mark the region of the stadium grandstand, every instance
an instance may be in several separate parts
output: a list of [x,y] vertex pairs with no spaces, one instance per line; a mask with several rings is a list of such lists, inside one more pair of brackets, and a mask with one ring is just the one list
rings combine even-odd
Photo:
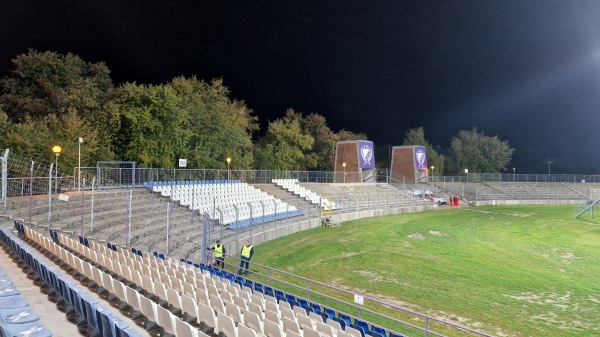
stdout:
[[[74,331],[91,336],[357,337],[446,336],[434,330],[442,326],[460,331],[461,336],[487,336],[491,335],[368,297],[354,300],[371,301],[413,317],[405,320],[394,319],[343,300],[349,293],[339,289],[339,298],[311,289],[311,284],[332,290],[336,287],[298,277],[308,285],[295,291],[284,290],[286,282],[274,279],[276,274],[297,277],[259,265],[272,283],[257,282],[254,275],[243,277],[213,267],[209,247],[217,239],[224,243],[228,252],[238,252],[244,240],[250,239],[254,245],[326,224],[399,213],[429,210],[441,207],[415,195],[414,190],[428,189],[445,196],[460,195],[461,202],[473,205],[491,204],[564,203],[586,207],[599,199],[600,184],[591,177],[563,176],[544,177],[544,181],[531,181],[532,177],[505,175],[454,177],[437,177],[426,184],[411,185],[389,183],[386,176],[376,183],[333,183],[332,172],[238,171],[137,168],[133,163],[104,163],[98,167],[81,169],[81,182],[77,170],[52,171],[52,163],[16,157],[5,150],[2,159],[2,200],[0,242],[4,251],[0,273],[0,336],[72,336]],[[376,325],[362,318],[361,312],[391,319],[389,326]],[[399,324],[413,328],[419,334],[405,335],[393,330]],[[310,300],[314,298],[327,298],[341,304],[338,308]],[[357,308],[359,313],[348,313],[347,306]],[[48,299],[34,296],[41,291]]]

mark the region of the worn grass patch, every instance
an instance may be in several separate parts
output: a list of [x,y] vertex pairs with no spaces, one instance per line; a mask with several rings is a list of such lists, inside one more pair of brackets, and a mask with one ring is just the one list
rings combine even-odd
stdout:
[[[337,286],[348,291],[364,294],[499,336],[600,336],[600,221],[585,219],[573,219],[573,206],[492,206],[472,208],[450,209],[373,218],[343,223],[339,228],[320,228],[291,235],[256,247],[255,262]],[[395,327],[415,337],[423,334]],[[348,306],[339,308],[356,316]],[[386,315],[396,315],[395,311],[384,309]],[[377,319],[363,314],[368,319]]]

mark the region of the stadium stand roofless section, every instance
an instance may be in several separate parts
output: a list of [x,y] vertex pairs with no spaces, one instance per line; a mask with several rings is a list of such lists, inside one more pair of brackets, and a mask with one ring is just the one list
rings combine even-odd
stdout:
[[145,183],[144,186],[158,193],[194,210],[198,211],[202,214],[207,213],[212,220],[218,221],[223,225],[229,225],[230,229],[238,229],[253,225],[285,218],[303,215],[303,211],[252,186],[237,180],[233,181],[225,180],[211,180],[207,181],[185,181],[167,182]]

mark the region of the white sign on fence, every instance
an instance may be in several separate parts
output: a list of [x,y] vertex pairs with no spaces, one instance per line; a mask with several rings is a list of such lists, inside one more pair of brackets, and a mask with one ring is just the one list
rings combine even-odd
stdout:
[[58,199],[62,201],[67,201],[69,200],[69,196],[68,195],[60,194]]
[[186,167],[187,165],[187,159],[179,159],[179,167]]
[[354,302],[358,304],[363,305],[364,303],[364,297],[360,295],[354,294]]

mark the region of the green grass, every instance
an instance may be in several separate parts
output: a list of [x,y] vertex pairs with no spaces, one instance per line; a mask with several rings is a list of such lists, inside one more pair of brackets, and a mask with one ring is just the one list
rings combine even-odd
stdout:
[[[493,206],[439,210],[372,218],[343,223],[340,228],[319,228],[295,234],[257,246],[253,261],[264,265],[401,305],[417,311],[500,336],[600,336],[600,220],[573,219],[573,206]],[[416,323],[414,317],[401,314],[397,311],[377,307],[378,311]],[[323,298],[313,298],[355,315],[356,311]],[[392,329],[415,336],[425,335],[393,325]],[[363,312],[362,317],[386,325],[390,324]],[[454,330],[447,330],[436,325],[436,329],[450,335],[464,335]],[[290,286],[275,284],[279,288],[302,294]],[[311,285],[311,289],[334,294],[325,288]],[[352,302],[352,297],[345,295],[345,301]],[[368,308],[377,308],[371,304],[364,304]]]

